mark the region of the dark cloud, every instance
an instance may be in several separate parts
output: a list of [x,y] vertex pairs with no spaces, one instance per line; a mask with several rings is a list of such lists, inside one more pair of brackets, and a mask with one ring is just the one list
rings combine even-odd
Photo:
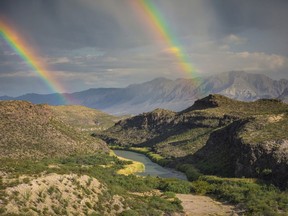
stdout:
[[[68,49],[75,49],[83,47],[99,47],[109,49],[133,47],[150,43],[151,41],[151,29],[145,28],[144,19],[139,17],[139,12],[132,7],[128,0],[119,1],[115,0],[96,1],[94,0],[71,0],[67,1],[51,0],[0,0],[0,14],[5,17],[27,38],[37,44],[37,46],[47,49],[55,48]],[[219,34],[222,35],[241,32],[251,28],[255,28],[261,30],[272,29],[287,38],[288,34],[287,25],[288,15],[287,11],[288,5],[288,0],[251,0],[247,1],[231,0],[187,0],[175,1],[157,0],[155,3],[157,7],[161,9],[163,18],[165,19],[170,33],[175,37],[182,38],[188,35],[203,37]]]
[[[85,0],[81,1],[77,0],[62,1],[56,0],[1,0],[0,7],[0,14],[4,17],[12,24],[27,38],[41,47],[50,48],[65,48],[74,49],[88,46],[109,48],[114,47],[121,47],[127,45],[128,42],[133,44],[132,37],[126,34],[117,21],[117,20],[109,11],[105,10],[105,4],[100,1]],[[108,0],[109,3],[114,1]]]
[[284,0],[251,0],[247,1],[231,0],[221,0],[217,1],[211,1],[211,2],[223,24],[222,29],[227,29],[227,31],[232,31],[230,30],[239,31],[244,30],[248,28],[265,29],[273,29],[287,33],[287,23],[288,15],[287,11],[288,5],[288,1]]

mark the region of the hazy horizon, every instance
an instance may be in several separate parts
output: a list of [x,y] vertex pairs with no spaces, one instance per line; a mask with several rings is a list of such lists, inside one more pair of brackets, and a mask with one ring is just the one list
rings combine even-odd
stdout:
[[[113,88],[126,88],[130,86],[130,85],[141,84],[148,82],[150,82],[157,79],[165,79],[174,81],[180,79],[194,79],[192,78],[185,78],[181,77],[177,78],[170,78],[164,77],[159,76],[148,80],[136,81],[133,83],[129,83],[122,86],[109,86],[101,87],[103,86],[98,86],[87,88],[82,89],[82,90],[66,92],[61,92],[64,94],[68,93],[67,94],[85,91],[91,89],[95,89],[108,88],[106,89]],[[6,97],[4,96],[10,97],[14,97],[14,98],[25,95],[30,94],[48,95],[51,94],[59,94],[59,92],[40,93],[34,92],[26,92],[16,95],[0,95],[0,97]],[[210,76],[219,75],[232,72],[242,72],[250,74],[260,75],[262,74],[253,73],[249,73],[245,71],[229,71],[227,72],[222,72],[215,74],[207,74],[203,76],[197,78],[201,80],[202,79],[209,78]],[[261,75],[267,76],[267,77],[277,81],[281,80],[283,78],[275,79],[274,79],[268,75],[264,74]],[[288,79],[285,79],[284,77],[285,80],[288,80]]]

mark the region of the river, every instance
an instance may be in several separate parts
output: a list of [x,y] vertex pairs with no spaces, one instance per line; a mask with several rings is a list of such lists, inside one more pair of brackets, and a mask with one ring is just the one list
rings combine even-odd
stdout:
[[143,154],[138,153],[130,151],[122,150],[114,150],[115,154],[118,156],[128,159],[140,162],[144,164],[145,166],[145,171],[137,174],[143,176],[151,175],[149,176],[158,176],[164,178],[177,178],[183,180],[187,180],[187,178],[185,174],[180,172],[173,169],[167,168],[161,166],[156,163],[152,162],[148,157]]

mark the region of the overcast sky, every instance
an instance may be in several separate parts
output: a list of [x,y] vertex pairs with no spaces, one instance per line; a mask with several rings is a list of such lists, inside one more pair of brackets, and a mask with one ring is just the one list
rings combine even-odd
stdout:
[[[0,17],[4,17],[29,45],[49,67],[49,72],[61,82],[67,92],[79,91],[90,88],[107,87],[123,87],[133,83],[138,83],[150,80],[157,77],[164,77],[174,79],[182,77],[191,79],[192,75],[176,69],[177,58],[166,53],[170,48],[166,43],[155,36],[155,31],[144,22],[147,17],[140,16],[140,11],[134,7],[132,1],[141,1],[139,0],[0,0]],[[234,70],[243,70],[248,72],[265,74],[274,79],[288,78],[288,0],[154,0],[153,2],[165,21],[170,32],[185,49],[189,59],[196,69],[196,75],[201,76]],[[31,69],[14,52],[1,37],[0,39],[0,95],[6,95],[15,96],[30,92],[43,93],[52,92]]]

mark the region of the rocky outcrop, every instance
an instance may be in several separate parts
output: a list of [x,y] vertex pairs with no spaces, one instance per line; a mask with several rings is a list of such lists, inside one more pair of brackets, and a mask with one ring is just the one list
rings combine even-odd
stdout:
[[144,113],[142,114],[126,120],[119,121],[116,125],[116,126],[120,125],[123,129],[133,127],[138,129],[153,130],[159,130],[164,126],[171,123],[175,118],[176,113],[172,111],[161,109],[157,109],[153,111],[148,113]]

